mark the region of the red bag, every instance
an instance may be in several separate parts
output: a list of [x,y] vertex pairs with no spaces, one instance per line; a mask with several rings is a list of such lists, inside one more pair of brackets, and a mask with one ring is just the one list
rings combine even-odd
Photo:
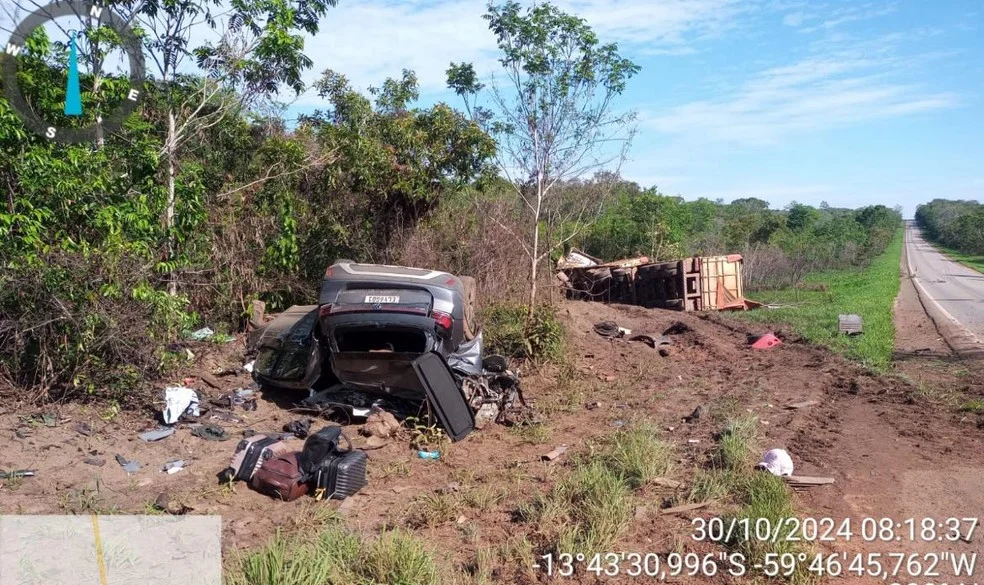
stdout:
[[266,460],[252,478],[250,484],[253,489],[284,501],[292,501],[308,493],[309,487],[300,470],[298,462],[298,452],[291,452]]

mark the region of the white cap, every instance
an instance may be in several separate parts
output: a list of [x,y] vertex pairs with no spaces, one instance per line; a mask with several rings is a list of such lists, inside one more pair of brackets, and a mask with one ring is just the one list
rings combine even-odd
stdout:
[[765,470],[777,476],[789,476],[793,474],[793,463],[791,457],[785,450],[779,449],[769,449],[763,456],[761,461],[756,465],[756,469]]

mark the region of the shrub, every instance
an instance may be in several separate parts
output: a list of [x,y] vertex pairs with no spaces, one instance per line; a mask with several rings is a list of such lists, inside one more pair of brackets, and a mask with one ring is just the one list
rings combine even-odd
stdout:
[[560,322],[554,307],[547,304],[538,305],[534,310],[532,317],[527,316],[527,307],[519,303],[506,303],[489,304],[483,312],[484,332],[487,353],[498,353],[508,357],[520,359],[529,359],[535,362],[547,362],[560,360],[563,356],[566,330]]

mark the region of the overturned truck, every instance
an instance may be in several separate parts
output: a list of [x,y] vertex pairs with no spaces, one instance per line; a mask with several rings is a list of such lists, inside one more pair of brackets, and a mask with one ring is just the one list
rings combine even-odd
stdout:
[[743,297],[742,255],[695,257],[663,262],[650,262],[647,257],[630,258],[607,263],[575,250],[559,262],[557,276],[568,298],[683,311],[744,310],[760,305]]
[[327,268],[317,305],[292,306],[253,334],[249,345],[257,352],[252,376],[263,386],[286,390],[309,390],[309,395],[300,404],[315,407],[321,403],[344,408],[349,416],[358,416],[374,405],[402,416],[416,416],[426,409],[442,426],[454,442],[490,422],[512,422],[521,416],[524,404],[517,376],[508,370],[502,356],[484,356],[482,331],[475,317],[475,287],[473,279],[427,269],[357,263],[342,260]]

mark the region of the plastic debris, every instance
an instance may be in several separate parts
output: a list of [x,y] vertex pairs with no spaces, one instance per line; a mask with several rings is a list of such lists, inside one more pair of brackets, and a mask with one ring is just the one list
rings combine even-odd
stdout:
[[0,471],[0,479],[8,479],[30,477],[35,477],[35,470],[16,470],[7,472],[5,471]]
[[115,457],[116,461],[122,466],[125,471],[129,474],[135,473],[141,469],[142,465],[138,462],[134,460],[128,460],[118,453]]
[[80,434],[87,436],[91,436],[94,432],[90,425],[84,422],[81,422],[76,425],[75,430]]
[[752,348],[760,350],[769,349],[779,345],[783,342],[771,332],[758,337],[751,345]]
[[173,460],[166,462],[162,468],[162,472],[172,474],[179,472],[188,464],[183,460],[177,459],[179,460]]
[[419,450],[417,453],[419,458],[424,459],[438,460],[441,453],[437,452]]
[[204,327],[200,329],[191,333],[188,337],[196,341],[204,341],[212,337],[216,333],[208,327]]
[[230,438],[227,432],[222,428],[217,425],[205,424],[193,427],[191,431],[192,435],[196,436],[203,439],[213,441],[224,441]]
[[252,373],[254,368],[255,361],[251,361],[249,362],[243,366],[243,369],[247,371],[248,373]]
[[167,387],[165,390],[165,396],[166,406],[163,412],[163,418],[165,423],[170,425],[176,423],[181,416],[185,414],[196,417],[200,415],[198,394],[193,389],[181,386],[176,387]]
[[83,463],[94,466],[98,466],[100,467],[105,465],[106,461],[104,458],[96,457],[87,457],[83,459]]
[[293,435],[300,439],[305,439],[310,433],[310,429],[311,425],[314,421],[314,419],[308,418],[306,419],[298,419],[284,425],[283,429],[284,431]]
[[165,428],[160,428],[139,434],[140,439],[146,442],[154,442],[159,441],[175,433],[174,428],[170,427]]
[[778,476],[792,476],[794,469],[791,457],[784,449],[769,449],[763,456],[761,460],[755,467],[755,469],[767,471]]

